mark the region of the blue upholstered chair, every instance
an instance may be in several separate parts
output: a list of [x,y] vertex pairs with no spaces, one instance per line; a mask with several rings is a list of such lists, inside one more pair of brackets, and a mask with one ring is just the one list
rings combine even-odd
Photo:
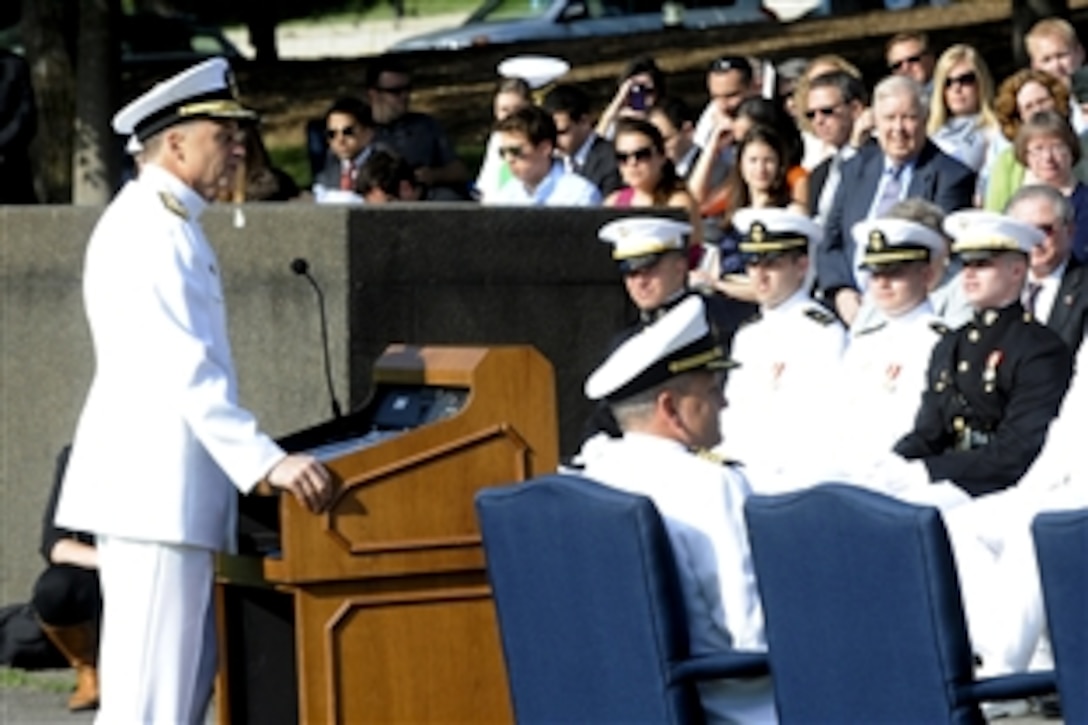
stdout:
[[1044,603],[1055,661],[1063,718],[1070,723],[1088,723],[1088,509],[1040,513],[1032,524],[1044,598]]
[[556,474],[505,488],[486,489],[478,494],[476,502],[496,604],[515,715],[519,723],[558,722],[623,722],[696,723],[704,721],[694,683],[701,679],[767,675],[766,655],[749,653],[726,653],[691,658],[685,612],[671,547],[657,509],[648,498],[621,492],[582,478]]
[[777,709],[782,722],[859,722],[982,723],[978,701],[1020,698],[1053,691],[1052,673],[1010,676],[976,681],[953,557],[941,516],[935,508],[913,506],[874,492],[840,484],[826,484],[809,490],[777,496],[752,496],[745,505],[756,575],[763,603]]

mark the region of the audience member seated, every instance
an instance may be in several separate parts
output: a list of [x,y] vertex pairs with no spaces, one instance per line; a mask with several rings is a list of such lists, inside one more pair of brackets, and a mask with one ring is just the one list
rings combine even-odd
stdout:
[[823,223],[829,213],[833,199],[841,181],[843,164],[857,154],[861,141],[854,136],[858,120],[867,108],[866,89],[859,78],[845,71],[834,70],[815,77],[807,85],[807,96],[804,106],[804,116],[815,137],[830,154],[812,169],[809,176],[808,212],[816,221]]
[[1057,333],[1075,354],[1088,331],[1088,267],[1073,255],[1074,230],[1077,229],[1074,210],[1068,198],[1055,188],[1041,185],[1022,186],[1010,201],[1006,213],[1010,217],[1036,227],[1045,235],[1041,243],[1032,248],[1029,260],[1028,280],[1022,296],[1023,305],[1039,321]]
[[1088,261],[1088,187],[1074,175],[1074,167],[1083,157],[1082,148],[1067,120],[1054,111],[1042,111],[1031,117],[1019,130],[1014,145],[1014,152],[1018,162],[1026,168],[1024,184],[1042,184],[1055,188],[1069,200],[1074,216],[1073,256],[1082,262]]
[[679,98],[669,97],[660,100],[649,112],[648,120],[659,130],[665,142],[666,155],[672,163],[679,178],[686,179],[692,169],[701,150],[694,142],[694,127],[695,117],[691,108]]
[[360,168],[355,183],[355,192],[368,204],[382,204],[400,201],[419,201],[423,196],[425,191],[419,183],[407,162],[393,151],[379,147],[370,155]]
[[931,84],[934,71],[935,59],[934,51],[930,48],[928,35],[923,32],[902,32],[893,36],[886,42],[885,55],[888,73],[907,77],[912,79],[922,87],[926,98],[930,95],[932,88]]
[[[867,105],[868,92],[859,69],[840,55],[827,54],[811,59],[794,89],[795,109],[794,117],[798,120],[805,148],[802,164],[806,169],[812,170],[835,151],[834,147],[827,146],[815,136],[811,121],[808,116],[808,106],[809,90],[814,79],[822,75],[841,71],[856,79],[863,89],[859,96],[867,99],[863,105]],[[855,121],[857,136],[853,142],[853,146],[859,146],[868,139],[872,126],[871,114],[866,107]]]
[[301,192],[294,179],[284,170],[274,165],[258,128],[250,128],[245,135],[245,164],[246,184],[244,196],[246,201],[286,201],[298,198]]
[[[741,467],[712,460],[698,453],[716,445],[721,438],[717,414],[723,406],[723,371],[731,364],[709,326],[699,296],[687,298],[661,318],[620,345],[588,379],[584,388],[589,399],[608,401],[622,430],[623,437],[602,442],[599,454],[588,462],[583,475],[615,488],[650,497],[660,512],[676,557],[688,620],[691,652],[694,656],[728,649],[761,651],[766,649],[762,613],[743,518],[743,504],[750,492]],[[772,683],[770,677],[747,681],[716,681],[699,684],[700,697],[709,722],[775,723]]]
[[[622,119],[617,125],[614,158],[622,177],[623,187],[609,195],[604,202],[606,206],[625,207],[672,207],[686,210],[695,224],[698,219],[694,201],[665,153],[664,140],[659,130],[648,121],[637,119]],[[696,245],[700,238],[696,231]]]
[[708,191],[725,179],[733,162],[733,147],[738,138],[732,133],[732,125],[737,109],[745,99],[758,96],[759,89],[755,82],[753,69],[749,59],[738,56],[723,56],[713,61],[707,70],[706,83],[709,101],[699,117],[694,134],[694,143],[704,150],[689,176],[689,189],[698,202],[703,199]]
[[361,100],[351,97],[344,97],[336,100],[325,114],[325,132],[328,145],[327,160],[324,169],[314,178],[313,191],[315,201],[319,203],[349,203],[358,202],[359,198],[354,191],[358,169],[374,150],[375,132],[370,108]]
[[417,179],[428,191],[428,200],[461,200],[466,198],[468,175],[465,165],[456,155],[445,133],[436,120],[430,116],[409,110],[412,87],[410,71],[398,60],[389,56],[380,56],[369,63],[366,76],[367,93],[376,127],[378,141],[396,151],[412,166]]
[[[994,105],[1005,142],[1000,144],[1001,148],[993,157],[988,167],[982,173],[986,180],[984,207],[993,211],[1002,211],[1013,194],[1024,182],[1025,167],[1017,160],[1013,144],[1021,127],[1029,118],[1042,111],[1054,111],[1065,118],[1069,118],[1071,104],[1068,90],[1058,79],[1046,72],[1025,68],[1004,80],[1000,86]],[[1074,166],[1075,173],[1082,182],[1088,180],[1088,162],[1084,161],[1085,138],[1081,138],[1082,161]]]
[[666,77],[652,56],[644,55],[632,59],[619,77],[617,90],[613,98],[597,120],[596,132],[600,137],[610,140],[614,138],[615,124],[619,119],[628,117],[645,119],[648,110],[666,95]]
[[947,49],[939,58],[934,73],[934,86],[930,102],[927,130],[931,140],[945,153],[978,173],[991,151],[991,146],[1001,133],[992,105],[994,90],[993,80],[985,61],[973,47],[958,43]]
[[[823,424],[827,412],[838,406],[832,386],[846,341],[846,331],[837,319],[811,298],[811,252],[820,242],[821,228],[804,214],[773,208],[737,210],[733,224],[744,232],[739,249],[748,259],[747,272],[755,298],[760,306],[759,315],[737,331],[731,354],[740,366],[729,378],[725,393],[730,405],[722,414],[724,441],[719,453],[743,461],[754,491],[765,494],[790,490],[819,481],[820,470],[812,465],[819,461],[814,432]],[[789,441],[790,455],[783,455],[783,441]]]
[[617,190],[622,184],[612,143],[595,132],[590,111],[590,99],[582,89],[575,85],[563,84],[552,89],[544,96],[542,107],[551,114],[557,130],[557,150],[567,170],[579,174],[594,184],[603,196],[607,196]]
[[843,165],[841,182],[827,219],[825,239],[817,258],[818,283],[825,299],[849,326],[855,318],[867,280],[866,274],[857,269],[862,250],[856,247],[849,231],[859,220],[881,217],[897,202],[908,196],[932,201],[946,211],[970,207],[975,187],[975,173],[941,151],[925,135],[925,100],[920,86],[909,78],[893,74],[875,87],[873,107],[878,144],[865,146],[853,159]]
[[556,206],[593,206],[601,203],[600,193],[594,185],[578,174],[567,172],[562,162],[554,157],[557,140],[556,128],[551,115],[538,106],[529,106],[515,112],[495,126],[500,138],[500,152],[510,167],[514,179],[498,191],[491,203],[501,205]]
[[[1067,20],[1056,17],[1039,20],[1025,36],[1024,42],[1031,68],[1048,73],[1060,80],[1067,89],[1072,91],[1073,76],[1083,65],[1085,58],[1084,51],[1074,28]],[[1078,135],[1088,132],[1088,121],[1080,104],[1072,98],[1069,119]]]
[[[499,153],[499,136],[493,129],[489,134],[481,168],[477,177],[474,190],[476,198],[485,203],[493,196],[513,177],[509,168]],[[532,104],[531,91],[528,82],[521,78],[504,78],[499,81],[493,100],[493,122],[499,122],[515,111]]]

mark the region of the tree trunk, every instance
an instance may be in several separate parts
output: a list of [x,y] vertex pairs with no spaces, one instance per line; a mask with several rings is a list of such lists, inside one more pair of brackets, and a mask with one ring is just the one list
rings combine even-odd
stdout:
[[116,37],[119,0],[82,0],[78,44],[78,85],[75,101],[75,123],[72,191],[73,203],[81,205],[105,205],[119,183],[121,146],[111,127],[111,119],[118,106],[119,54]]
[[1068,20],[1070,16],[1068,0],[1012,0],[1012,38],[1014,59],[1017,67],[1028,67],[1029,61],[1024,43],[1024,37],[1035,23],[1046,17],[1060,17]]
[[73,27],[69,22],[71,12],[78,12],[78,4],[67,0],[23,0],[22,34],[38,109],[38,133],[31,150],[36,170],[36,183],[39,199],[47,203],[68,203],[71,198],[73,131],[75,81],[70,46],[66,43],[65,28]]

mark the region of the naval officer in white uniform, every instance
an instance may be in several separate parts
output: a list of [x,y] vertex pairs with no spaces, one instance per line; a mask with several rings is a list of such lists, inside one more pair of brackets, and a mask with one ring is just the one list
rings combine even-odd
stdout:
[[[702,300],[697,295],[686,298],[655,322],[632,335],[588,378],[584,391],[591,400],[607,400],[624,435],[603,440],[588,461],[582,474],[611,486],[650,497],[662,515],[676,558],[687,613],[692,653],[698,655],[729,649],[766,650],[761,603],[757,592],[743,512],[749,489],[741,470],[704,452],[720,440],[719,413],[723,405],[721,371],[732,365],[708,324]],[[763,723],[776,721],[770,677],[744,681],[724,680],[700,684],[700,697],[709,722]]]
[[100,662],[102,723],[202,723],[216,669],[212,600],[213,552],[226,547],[233,527],[237,491],[248,492],[262,479],[291,493],[314,512],[325,509],[333,490],[327,470],[308,454],[286,454],[237,403],[237,387],[228,338],[219,265],[200,225],[200,216],[244,155],[244,123],[255,116],[236,99],[228,62],[218,58],[201,63],[161,83],[123,108],[113,119],[114,130],[143,144],[140,176],[125,186],[105,211],[88,242],[83,281],[85,306],[95,351],[96,371],[79,422],[56,519],[59,526],[96,533],[104,606]]
[[[823,234],[820,226],[804,215],[777,208],[744,208],[735,213],[734,224],[745,232],[739,247],[747,259],[747,274],[760,307],[758,316],[738,330],[733,340],[732,357],[741,366],[731,375],[725,393],[729,404],[722,414],[723,445],[716,452],[743,463],[755,493],[776,493],[793,490],[822,481],[824,452],[813,432],[821,429],[830,410],[838,403],[831,396],[846,338],[846,330],[832,312],[816,303],[809,294],[812,277],[811,257]],[[789,455],[784,454],[783,441],[789,441]]]
[[872,276],[868,292],[876,308],[866,325],[852,332],[843,360],[838,381],[839,406],[832,413],[838,420],[832,427],[836,432],[827,449],[833,453],[828,464],[839,467],[831,478],[854,483],[893,495],[917,477],[896,475],[905,462],[891,450],[897,441],[911,430],[927,381],[927,372],[932,349],[948,329],[934,311],[927,294],[935,272],[932,260],[940,255],[947,244],[942,236],[925,225],[901,219],[884,218],[857,222],[851,231],[859,249],[864,249],[862,266]]

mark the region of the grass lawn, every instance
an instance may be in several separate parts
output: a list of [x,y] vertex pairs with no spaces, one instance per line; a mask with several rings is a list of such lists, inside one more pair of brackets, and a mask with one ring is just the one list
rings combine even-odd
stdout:
[[73,688],[75,680],[73,671],[69,669],[36,671],[32,672],[14,668],[0,667],[0,689],[27,688],[45,692],[67,693]]

